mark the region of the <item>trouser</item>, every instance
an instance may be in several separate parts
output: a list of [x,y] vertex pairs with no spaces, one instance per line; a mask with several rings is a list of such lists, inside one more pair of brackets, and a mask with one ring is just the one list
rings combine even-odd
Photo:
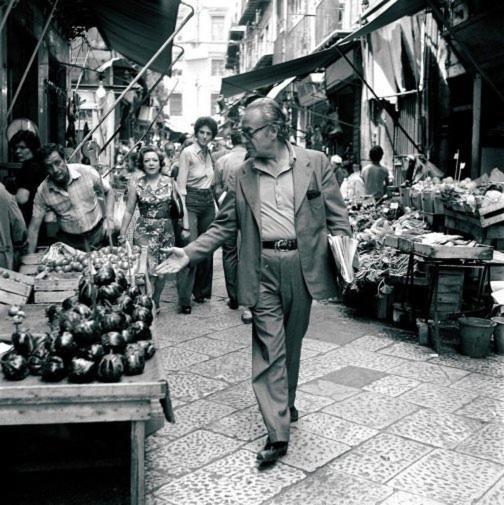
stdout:
[[237,236],[236,234],[233,238],[225,242],[222,246],[222,252],[223,266],[226,289],[230,301],[237,302],[237,269],[238,259]]
[[57,236],[57,240],[62,242],[74,248],[82,250],[82,251],[99,249],[103,245],[106,235],[102,220],[100,220],[97,225],[90,230],[81,234],[71,234],[59,229]]
[[252,349],[252,384],[265,425],[271,442],[288,441],[290,433],[290,416],[289,407],[294,406],[299,372],[302,340],[308,328],[312,299],[304,281],[298,251],[263,250],[260,290],[258,304],[253,308]]
[[[184,269],[177,275],[177,283],[179,302],[181,306],[191,306],[191,293],[197,298],[210,298],[212,289],[213,263],[213,257],[211,256],[196,265]],[[215,217],[215,207],[212,190],[195,190],[187,187],[186,206],[188,213],[191,242],[208,229]]]

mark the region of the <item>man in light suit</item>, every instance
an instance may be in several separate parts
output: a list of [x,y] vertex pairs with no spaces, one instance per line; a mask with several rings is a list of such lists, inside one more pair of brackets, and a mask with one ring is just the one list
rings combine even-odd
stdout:
[[263,467],[274,463],[287,452],[291,422],[297,420],[298,413],[294,405],[299,371],[302,340],[308,326],[312,299],[326,299],[337,295],[327,235],[351,235],[346,208],[330,164],[323,153],[289,145],[286,118],[279,104],[272,99],[262,98],[251,103],[244,113],[241,130],[249,157],[235,173],[220,211],[211,227],[196,240],[183,249],[173,248],[170,257],[157,267],[160,274],[174,273],[189,264],[197,263],[215,250],[238,230],[241,234],[241,247],[238,266],[238,302],[253,309],[252,336],[252,379],[253,387],[268,433],[266,447],[257,454],[258,466]]

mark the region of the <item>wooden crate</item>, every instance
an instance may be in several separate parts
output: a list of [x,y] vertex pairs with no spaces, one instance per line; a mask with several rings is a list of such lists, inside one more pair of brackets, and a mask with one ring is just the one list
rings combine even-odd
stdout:
[[428,214],[434,214],[434,202],[433,193],[431,192],[422,192],[421,195],[421,205],[422,211]]
[[26,304],[33,288],[33,279],[25,275],[6,269],[0,267],[0,304],[11,305],[22,305]]
[[79,281],[80,273],[75,272],[79,277],[63,278],[43,278],[45,279],[36,278],[34,285],[34,304],[43,303],[57,303],[61,302],[66,298],[75,294]]
[[504,221],[504,206],[503,202],[498,204],[493,205],[480,209],[479,210],[481,226],[484,228],[486,228],[490,226]]
[[457,246],[438,246],[418,243],[414,243],[414,252],[420,256],[428,258],[439,259],[477,259],[490,260],[493,256],[493,248],[488,246],[477,246],[473,247]]

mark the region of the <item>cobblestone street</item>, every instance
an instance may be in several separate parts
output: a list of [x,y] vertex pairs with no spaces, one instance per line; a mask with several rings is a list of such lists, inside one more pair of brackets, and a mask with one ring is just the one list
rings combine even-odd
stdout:
[[408,333],[375,321],[354,317],[348,309],[338,305],[314,304],[309,331],[304,341],[300,380],[296,404],[301,418],[294,424],[288,454],[274,468],[261,472],[256,470],[255,453],[264,445],[265,431],[250,384],[251,354],[251,327],[241,323],[240,312],[228,310],[220,257],[216,255],[212,302],[194,306],[192,316],[177,315],[173,287],[166,288],[161,314],[157,321],[164,372],[169,381],[177,420],[176,426],[168,424],[147,439],[147,504],[152,505],[351,505],[459,505],[476,503],[486,505],[504,504],[504,379],[504,357],[493,356],[485,360],[475,360],[458,355],[438,357],[432,349],[417,345]]

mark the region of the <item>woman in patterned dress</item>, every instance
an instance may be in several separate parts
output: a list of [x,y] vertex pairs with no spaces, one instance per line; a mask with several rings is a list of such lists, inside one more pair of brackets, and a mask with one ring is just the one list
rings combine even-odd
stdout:
[[[125,234],[137,206],[140,214],[136,223],[133,239],[135,245],[148,246],[148,263],[153,289],[153,300],[158,312],[160,304],[160,297],[166,280],[165,276],[156,276],[153,272],[158,263],[166,259],[166,248],[174,246],[174,231],[170,211],[171,204],[174,193],[178,191],[175,181],[161,172],[164,161],[162,157],[154,147],[146,147],[141,150],[138,160],[138,167],[145,173],[142,177],[130,181],[126,210],[121,224],[120,237],[124,240]],[[189,230],[187,213],[184,208],[182,230],[182,238],[186,240],[189,238]]]

